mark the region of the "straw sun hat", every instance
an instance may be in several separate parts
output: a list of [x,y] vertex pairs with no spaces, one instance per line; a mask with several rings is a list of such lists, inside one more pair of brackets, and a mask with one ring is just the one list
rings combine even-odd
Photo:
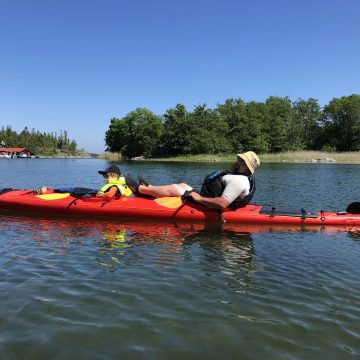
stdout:
[[241,154],[237,154],[237,156],[244,160],[251,173],[252,174],[253,174],[255,170],[260,164],[260,160],[256,153],[252,152],[253,151],[249,151]]

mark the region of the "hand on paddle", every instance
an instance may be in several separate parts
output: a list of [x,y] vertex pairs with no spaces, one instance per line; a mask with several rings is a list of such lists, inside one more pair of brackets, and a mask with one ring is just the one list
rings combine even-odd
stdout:
[[197,202],[201,202],[202,198],[203,197],[199,194],[195,192],[191,192],[189,196],[191,196],[193,200]]

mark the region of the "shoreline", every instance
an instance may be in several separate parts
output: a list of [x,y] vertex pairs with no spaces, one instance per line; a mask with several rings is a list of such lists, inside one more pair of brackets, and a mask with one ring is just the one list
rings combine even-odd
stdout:
[[[360,164],[360,152],[346,152],[338,153],[318,151],[297,151],[293,152],[288,152],[273,154],[258,154],[262,163],[311,163],[342,164]],[[159,158],[148,158],[140,157],[127,160],[127,161],[146,162],[227,162],[233,162],[236,154],[211,155],[212,154],[200,154],[198,155],[179,156]],[[115,153],[107,153],[101,154],[97,158],[110,161],[123,161],[121,154]]]

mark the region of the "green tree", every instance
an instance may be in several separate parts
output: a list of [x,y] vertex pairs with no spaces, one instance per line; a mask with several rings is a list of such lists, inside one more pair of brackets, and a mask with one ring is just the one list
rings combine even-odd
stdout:
[[246,104],[246,123],[243,129],[244,133],[243,146],[239,151],[247,151],[249,150],[254,151],[257,153],[266,153],[269,149],[269,145],[266,132],[266,107],[264,103],[252,101]]
[[336,150],[341,151],[360,151],[360,95],[356,94],[332,99],[329,104],[324,107],[324,124],[325,134],[329,140],[326,145],[335,146]]
[[7,148],[8,147],[16,147],[17,145],[18,134],[14,131],[12,129],[10,125],[7,125],[6,128],[2,127],[1,134],[1,138],[5,143]]
[[228,126],[228,130],[227,137],[228,141],[231,146],[231,151],[242,151],[244,145],[244,141],[246,136],[243,130],[244,126],[247,122],[246,106],[245,102],[241,99],[227,99],[224,104],[219,104],[216,109],[219,114],[226,122]]
[[289,136],[289,130],[292,124],[292,111],[291,102],[288,97],[283,98],[271,96],[266,101],[266,127],[267,141],[269,145],[269,150],[275,153],[287,151],[291,148],[291,142]]
[[231,152],[232,148],[230,143],[226,138],[228,131],[228,126],[226,121],[215,111],[211,109],[207,109],[205,104],[194,107],[194,111],[189,115],[189,123],[188,144],[184,151],[189,154],[195,154],[208,153],[210,154],[227,153]]
[[121,119],[112,118],[109,128],[105,135],[105,141],[109,151],[120,152],[129,158],[142,155],[149,157],[157,153],[158,148],[157,148],[163,129],[162,121],[161,118],[145,108],[137,108],[136,110],[131,112]]
[[187,139],[189,131],[189,114],[184,105],[178,104],[173,108],[167,109],[164,115],[164,129],[161,142],[162,144],[162,152],[166,155],[170,155],[185,154],[185,148],[187,143]]
[[260,153],[267,150],[267,142],[264,131],[265,111],[265,107],[263,103],[253,102],[246,103],[240,99],[227,99],[224,104],[218,105],[217,110],[226,121],[228,125],[228,133],[227,137],[232,147],[232,152],[237,152],[237,153],[250,150]]
[[128,123],[125,118],[121,119],[115,118],[110,119],[110,124],[108,129],[105,134],[105,142],[107,146],[107,151],[118,152],[122,151],[124,147],[127,143],[129,136],[128,137],[129,129]]
[[19,134],[18,139],[18,146],[29,148],[30,142],[30,133],[27,127],[25,127],[23,131]]
[[321,109],[318,103],[317,99],[311,98],[307,100],[299,99],[293,103],[293,122],[291,130],[292,134],[292,141],[298,144],[299,149],[311,150],[316,148],[318,142],[318,138],[321,136],[320,132],[321,130],[320,123],[322,115]]
[[[55,137],[53,134],[41,133],[33,128],[30,133],[26,126],[19,134],[11,129],[11,126],[7,126],[6,128],[3,126],[0,131],[0,140],[4,140],[6,147],[25,147],[29,149],[32,153],[39,155],[51,155],[55,154],[57,149],[60,148],[74,155],[78,154],[77,153],[76,143],[73,139],[72,143],[67,146],[64,142],[62,132],[59,138],[55,135]],[[64,133],[67,142],[69,142],[66,130]],[[59,143],[61,145],[59,148]]]
[[164,131],[163,136],[164,150],[164,154],[169,155],[210,153],[208,154],[225,153],[231,151],[231,146],[226,138],[228,127],[226,122],[216,111],[206,108],[206,104],[195,107],[193,112],[188,112],[183,104],[177,104],[175,108],[168,109],[164,115]]

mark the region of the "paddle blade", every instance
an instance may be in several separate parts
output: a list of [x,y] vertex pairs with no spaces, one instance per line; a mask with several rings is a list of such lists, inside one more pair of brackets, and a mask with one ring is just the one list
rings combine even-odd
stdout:
[[182,201],[180,197],[161,197],[163,198],[158,198],[154,200],[157,204],[168,208],[177,208],[181,206],[182,205]]
[[71,195],[68,193],[53,193],[49,194],[37,195],[36,197],[41,199],[44,200],[55,200],[65,198]]

